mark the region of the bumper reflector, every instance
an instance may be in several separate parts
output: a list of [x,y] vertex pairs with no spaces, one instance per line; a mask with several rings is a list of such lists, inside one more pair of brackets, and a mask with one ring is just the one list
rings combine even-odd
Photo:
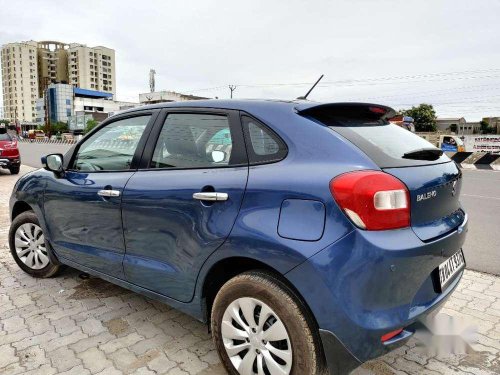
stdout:
[[381,341],[384,342],[385,342],[400,334],[403,330],[402,328],[400,329],[395,330],[383,335],[381,338]]

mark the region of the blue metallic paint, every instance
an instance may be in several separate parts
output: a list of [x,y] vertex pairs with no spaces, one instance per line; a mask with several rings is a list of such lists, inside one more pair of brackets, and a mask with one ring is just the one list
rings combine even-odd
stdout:
[[424,244],[410,228],[380,232],[369,232],[356,229],[343,238],[314,256],[286,275],[289,281],[295,285],[313,311],[320,328],[333,332],[359,360],[365,361],[382,354],[386,351],[380,340],[382,334],[411,324],[430,308],[436,306],[453,290],[461,277],[456,278],[443,293],[437,293],[434,289],[431,273],[437,266],[462,247],[465,237],[467,222],[464,231],[456,230],[444,238]]
[[46,179],[46,188],[44,196],[44,212],[51,244],[57,255],[118,278],[123,278],[123,268],[122,264],[125,251],[121,212],[121,197],[104,198],[97,194],[99,190],[107,188],[117,190],[123,193],[126,183],[134,173],[133,171],[86,173],[69,171],[59,178],[53,175]]
[[[119,176],[106,173],[70,174],[62,181],[49,172],[40,170],[20,179],[11,198],[11,211],[18,200],[30,204],[39,218],[50,242],[63,262],[130,289],[167,303],[201,320],[206,320],[203,290],[207,275],[218,263],[231,258],[246,258],[261,262],[285,276],[300,294],[311,310],[322,332],[331,331],[354,356],[363,361],[384,353],[390,348],[380,342],[380,336],[388,331],[410,325],[440,305],[457,285],[460,277],[456,277],[443,293],[436,293],[431,276],[431,271],[463,245],[467,223],[443,233],[443,224],[414,221],[414,228],[377,232],[357,230],[341,211],[329,192],[329,181],[337,175],[354,170],[379,170],[378,166],[350,142],[328,128],[297,115],[295,107],[305,108],[316,104],[311,102],[233,101],[188,102],[156,105],[149,108],[178,107],[197,107],[233,109],[248,113],[270,126],[287,143],[289,150],[287,158],[279,163],[239,168],[233,175],[226,175],[223,182],[233,198],[227,206],[201,207],[201,203],[189,200],[189,195],[204,185],[212,184],[219,190],[220,183],[212,178],[218,172],[194,171],[142,171],[118,172]],[[324,206],[324,228],[319,238],[317,224],[311,228],[287,223],[279,233],[301,232],[299,238],[312,240],[295,240],[278,234],[282,202],[293,200],[316,201]],[[392,169],[388,171],[404,181],[411,190],[420,191],[457,177],[451,166],[445,165],[440,168],[428,167]],[[109,183],[108,178],[123,191],[123,202],[99,202],[94,196],[96,189]],[[115,220],[122,204],[124,234]],[[120,273],[118,265],[120,257],[126,272]],[[423,242],[416,234],[429,238],[440,237]],[[82,229],[94,234],[90,239]],[[112,237],[103,239],[105,233]]]
[[[231,231],[241,205],[248,175],[248,167],[190,170],[153,170],[136,172],[127,185],[123,198],[123,222],[127,252],[123,261],[126,280],[186,303],[192,299],[198,270],[205,261],[224,241]],[[217,202],[209,204],[193,199],[193,194],[202,191],[205,186],[211,186],[215,191],[228,193],[229,197],[227,201]]]
[[278,229],[278,234],[282,237],[290,239],[306,241],[317,241],[322,237],[325,224],[325,207],[322,202],[313,200],[293,199],[287,199],[282,202],[279,218]]

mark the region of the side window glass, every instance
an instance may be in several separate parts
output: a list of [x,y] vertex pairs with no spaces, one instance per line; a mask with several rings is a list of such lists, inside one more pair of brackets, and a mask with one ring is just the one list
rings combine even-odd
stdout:
[[287,153],[287,149],[284,143],[276,134],[259,122],[248,116],[242,116],[242,121],[245,135],[247,139],[247,145],[250,164],[257,164],[275,162],[284,159]]
[[73,166],[74,170],[87,171],[113,171],[126,170],[130,169],[133,157],[140,139],[149,121],[151,116],[140,116],[116,121],[99,130],[83,143],[76,154]]
[[231,157],[233,144],[228,117],[223,115],[202,114],[172,113],[167,116],[157,141],[150,166],[152,168],[206,168],[231,165]]

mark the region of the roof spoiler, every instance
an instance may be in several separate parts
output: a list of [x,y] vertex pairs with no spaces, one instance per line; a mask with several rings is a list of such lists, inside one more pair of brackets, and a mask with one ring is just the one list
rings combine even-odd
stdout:
[[371,118],[376,119],[388,120],[397,115],[397,112],[393,109],[389,107],[377,104],[367,103],[355,103],[351,102],[345,103],[320,103],[308,102],[298,104],[295,108],[298,114],[305,115],[312,115],[324,113],[330,113],[333,115],[348,117],[354,117],[359,115],[368,116]]

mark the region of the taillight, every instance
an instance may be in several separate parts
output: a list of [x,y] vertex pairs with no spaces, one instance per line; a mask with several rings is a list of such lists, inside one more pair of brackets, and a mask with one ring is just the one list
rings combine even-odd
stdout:
[[409,193],[405,185],[398,179],[393,176],[383,172],[377,171],[356,171],[341,175],[333,179],[330,183],[330,190],[334,198],[341,208],[356,226],[362,229],[371,230],[384,230],[408,227],[410,224],[410,204]]

